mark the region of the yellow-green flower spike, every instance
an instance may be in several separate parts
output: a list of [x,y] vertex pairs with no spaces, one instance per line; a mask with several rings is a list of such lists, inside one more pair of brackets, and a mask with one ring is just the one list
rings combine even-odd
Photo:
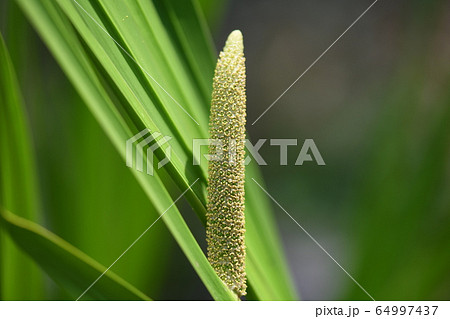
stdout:
[[209,165],[207,217],[207,229],[208,259],[215,271],[225,284],[240,297],[246,294],[245,250],[245,220],[244,209],[245,193],[244,188],[245,168],[244,164],[245,156],[245,124],[246,120],[245,65],[245,60],[243,52],[243,39],[240,31],[235,30],[228,37],[224,49],[220,54],[215,71],[210,117],[210,155],[217,158],[210,158]]

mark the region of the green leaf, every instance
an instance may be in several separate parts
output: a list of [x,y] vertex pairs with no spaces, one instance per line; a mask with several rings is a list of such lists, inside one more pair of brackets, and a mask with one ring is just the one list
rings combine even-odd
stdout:
[[[152,131],[171,136],[171,161],[152,177],[133,170],[134,174],[156,209],[161,213],[171,205],[180,192],[187,190],[185,196],[202,221],[205,217],[206,162],[201,166],[192,166],[192,139],[197,138],[207,138],[211,76],[213,72],[214,60],[204,21],[199,15],[199,9],[189,1],[174,2],[162,1],[155,5],[152,1],[140,0],[122,2],[116,1],[17,0],[31,20],[70,79],[121,155],[125,156],[125,141],[145,127]],[[276,228],[267,200],[250,178],[247,183],[248,193],[246,214],[248,219],[247,247],[249,252],[248,277],[259,299],[270,300],[289,300],[297,298],[283,258]],[[215,299],[228,299],[233,297],[214,272],[178,210],[174,207],[172,212],[165,214],[162,218],[206,286]],[[161,147],[154,154],[160,160],[165,157],[166,147]],[[252,165],[248,169],[248,176],[259,176],[256,167]],[[173,183],[179,188],[178,192],[173,191]],[[199,179],[191,189],[190,184]]]
[[[246,203],[247,231],[246,238],[248,249],[247,272],[250,283],[253,287],[256,294],[261,300],[296,300],[298,297],[289,274],[276,226],[275,220],[271,212],[270,203],[267,197],[251,179],[254,178],[262,183],[262,177],[257,166],[253,162],[247,166],[246,175]],[[205,106],[209,113],[209,105],[211,97],[212,80],[216,57],[211,48],[211,38],[206,28],[206,24],[199,12],[197,1],[177,1],[157,1],[155,4],[163,22],[178,50],[181,59],[191,60],[191,63],[186,62],[187,66],[192,66],[192,78],[197,80],[200,86],[206,85],[205,96],[206,102]],[[185,13],[194,11],[197,13],[189,15]]]
[[[106,269],[106,268],[79,250],[62,239],[39,225],[15,215],[7,211],[2,211],[0,216],[2,222],[15,242],[35,260],[50,276],[76,298],[100,276]],[[150,300],[150,298],[121,278],[109,270],[86,293],[84,296],[95,299],[106,300]]]
[[159,16],[176,48],[176,52],[191,73],[193,81],[196,81],[202,93],[205,103],[206,111],[208,111],[211,98],[212,88],[212,80],[216,61],[213,43],[205,22],[201,15],[199,6],[196,1],[190,1],[177,0],[173,1],[156,1],[155,6],[158,11]]
[[[64,16],[55,1],[18,1],[36,26],[70,79],[87,103],[91,110],[123,157],[125,156],[124,142],[135,133],[135,126],[129,127],[126,123],[132,120],[117,109],[102,86],[101,81],[88,58],[88,54],[84,51],[83,46],[68,20]],[[213,297],[217,300],[235,300],[236,296],[230,291],[216,275],[178,210],[173,204],[173,200],[158,176],[151,176],[140,173],[136,170],[132,170],[147,195],[151,200],[155,208],[161,214],[170,207],[172,211],[165,214],[162,218]],[[123,81],[122,74],[117,72],[116,65],[123,69],[126,74],[129,70],[128,62],[117,62],[108,65],[118,80]],[[124,93],[131,92],[129,98],[134,104],[138,101],[126,82],[119,82],[125,86]],[[149,126],[158,131],[162,131],[149,122]],[[98,34],[99,38],[105,37],[105,35]],[[134,85],[141,86],[137,80]],[[113,50],[120,54],[115,46]],[[122,106],[130,108],[127,104]],[[187,189],[191,183],[182,190]],[[97,25],[95,30],[99,30]],[[95,36],[91,40],[95,40]]]
[[[0,208],[13,209],[22,216],[33,220],[38,219],[39,204],[36,194],[36,183],[34,173],[34,165],[24,111],[16,77],[14,69],[2,36],[0,37],[0,97]],[[41,299],[43,295],[43,279],[39,269],[31,260],[16,248],[7,236],[0,232],[0,255],[2,261],[0,265],[0,300],[32,300]]]
[[247,228],[246,240],[248,248],[247,267],[247,272],[248,278],[253,289],[260,300],[299,300],[298,295],[293,285],[293,280],[290,276],[289,270],[286,264],[284,255],[275,219],[271,212],[270,205],[267,195],[263,193],[253,179],[257,180],[260,184],[264,185],[262,177],[256,165],[251,164],[247,166],[246,175],[246,206]]

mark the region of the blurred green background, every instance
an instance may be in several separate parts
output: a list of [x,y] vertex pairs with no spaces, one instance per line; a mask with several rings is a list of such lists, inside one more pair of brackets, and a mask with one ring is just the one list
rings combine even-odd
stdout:
[[[279,166],[279,149],[266,143],[260,151],[269,165],[262,167],[268,190],[375,299],[450,299],[450,97],[450,1],[426,1],[414,0],[380,1],[269,111],[255,125],[251,124],[369,5],[371,1],[201,1],[216,44],[220,48],[231,29],[240,29],[244,35],[248,80],[248,130],[252,141],[262,138],[293,138],[299,140],[299,146],[289,148],[288,166]],[[0,7],[0,30],[11,54],[25,102],[37,165],[42,224],[103,264],[108,265],[158,216],[114,148],[40,39],[13,1],[2,0]],[[208,293],[163,223],[156,224],[114,267],[114,271],[153,298],[175,300],[211,299]],[[274,207],[287,258],[298,289],[305,300],[368,299],[366,295],[280,209]],[[293,165],[305,138],[313,138],[327,165],[318,167],[315,163]],[[186,202],[181,209],[193,232],[201,237],[204,230]],[[67,295],[47,278],[47,288],[40,293],[44,299],[68,299]],[[14,278],[23,299],[34,299],[20,285],[31,285],[25,278]],[[8,261],[1,260],[2,267],[8,267]]]

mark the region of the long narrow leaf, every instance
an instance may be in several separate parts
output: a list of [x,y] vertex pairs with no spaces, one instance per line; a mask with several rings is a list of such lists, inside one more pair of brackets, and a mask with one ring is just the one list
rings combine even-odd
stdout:
[[[135,1],[121,2],[80,0],[76,1],[19,1],[38,29],[76,87],[84,97],[89,106],[120,152],[124,157],[124,142],[144,127],[174,137],[171,141],[172,161],[161,170],[168,173],[150,177],[133,171],[154,205],[161,212],[171,204],[167,190],[174,181],[181,191],[188,189],[186,197],[200,218],[204,220],[205,206],[206,166],[192,166],[192,139],[197,138],[207,138],[208,84],[212,73],[211,57],[202,66],[196,55],[199,49],[202,56],[212,56],[207,43],[200,45],[202,37],[195,37],[197,45],[189,45],[189,34],[181,31],[180,21],[181,11],[168,2],[156,7],[150,1]],[[276,300],[296,299],[296,295],[289,277],[267,200],[249,178],[247,185],[249,195],[247,199],[248,232],[247,241],[249,256],[248,277],[259,299]],[[199,260],[206,263],[204,256],[178,212],[163,217],[185,252],[193,248],[187,256],[195,268]],[[97,78],[97,71],[121,99],[122,105],[113,104]],[[185,14],[195,20],[196,8],[184,3],[188,8]],[[181,237],[172,219],[179,218],[184,233]],[[171,30],[166,29],[167,19],[163,23],[159,14],[169,18],[173,25]],[[203,280],[210,269],[206,264],[198,274]],[[73,33],[64,15],[71,21],[79,35]],[[258,176],[254,166],[249,166],[249,176]],[[167,155],[160,149],[154,154],[160,159]],[[190,190],[189,186],[197,177],[199,182]],[[186,52],[184,56],[178,51],[181,46]],[[99,67],[93,71],[91,62]],[[198,30],[202,26],[192,26]]]
[[[0,166],[0,208],[13,209],[22,216],[34,220],[38,219],[39,206],[36,194],[36,187],[33,158],[31,150],[28,129],[26,123],[23,106],[13,66],[2,37],[0,36]],[[33,300],[42,298],[44,288],[42,274],[33,262],[13,245],[10,239],[0,232],[0,257],[2,261],[0,271],[0,299],[7,300]],[[25,286],[29,288],[25,290],[21,288]]]
[[[121,113],[116,109],[111,100],[101,85],[100,81],[92,67],[87,55],[72,28],[54,1],[25,1],[19,0],[20,5],[36,26],[75,86],[87,103],[91,110],[121,154],[125,158],[124,142],[134,134],[126,123],[127,119],[123,118]],[[170,230],[198,274],[214,298],[218,300],[235,300],[235,296],[216,275],[180,214],[176,207],[172,207],[162,218]],[[173,205],[173,201],[158,176],[149,176],[133,171],[144,190],[151,200],[155,208],[161,213]]]
[[[106,268],[59,237],[39,225],[25,219],[19,217],[7,211],[2,211],[0,216],[2,222],[15,242],[37,262],[51,277],[76,298],[82,294],[106,269]],[[86,293],[83,297],[104,300],[149,300],[151,299],[111,271],[108,271]]]

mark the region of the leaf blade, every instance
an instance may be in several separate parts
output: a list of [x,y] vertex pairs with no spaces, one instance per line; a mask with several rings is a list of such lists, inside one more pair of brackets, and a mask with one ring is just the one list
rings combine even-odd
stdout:
[[[0,71],[0,194],[0,208],[15,209],[21,216],[33,219],[39,219],[39,204],[35,176],[35,170],[29,134],[18,84],[14,68],[2,36],[0,34],[0,63],[2,67]],[[13,245],[10,239],[0,232],[0,254],[3,261],[0,266],[0,298],[4,300],[34,300],[42,298],[44,292],[43,275],[32,261]],[[25,284],[29,289],[25,290],[21,288]]]
[[[53,52],[55,56],[102,126],[118,150],[122,157],[125,157],[124,143],[132,134],[133,127],[129,127],[122,115],[115,107],[101,85],[92,66],[77,37],[70,28],[70,24],[63,19],[62,13],[53,1],[26,1],[18,0],[24,10],[33,22]],[[215,300],[236,300],[236,296],[229,290],[217,276],[207,260],[200,247],[187,226],[177,208],[173,207],[171,212],[165,214],[162,218],[211,294]],[[158,176],[151,176],[132,170],[147,195],[151,200],[155,208],[161,214],[168,208],[172,206],[173,200]]]
[[[133,170],[141,185],[157,209],[161,212],[171,204],[170,193],[166,191],[174,180],[180,191],[186,190],[194,179],[199,177],[201,181],[186,193],[186,197],[200,218],[204,221],[206,198],[206,164],[199,167],[192,166],[192,138],[207,138],[206,127],[208,109],[206,83],[210,83],[213,63],[206,65],[199,71],[198,60],[193,58],[195,48],[202,48],[198,44],[189,46],[186,32],[180,33],[180,25],[174,27],[175,32],[166,32],[157,11],[150,1],[130,1],[126,3],[78,0],[82,8],[73,2],[58,0],[56,5],[46,0],[41,10],[54,11],[70,20],[77,30],[77,35],[65,30],[67,22],[59,21],[57,31],[54,26],[42,31],[43,27],[49,21],[42,21],[33,10],[27,10],[29,15],[75,85],[114,143],[120,154],[125,157],[123,143],[144,127],[175,137],[172,145],[172,161],[162,169],[167,175],[157,173],[151,179]],[[247,269],[250,281],[260,299],[269,300],[297,299],[282,253],[274,221],[269,212],[269,205],[263,195],[257,195],[259,190],[250,179],[246,186],[256,199],[248,199],[247,212],[249,227],[247,245],[253,258]],[[215,298],[227,297],[227,293],[219,297],[215,278],[210,272],[205,256],[177,211],[174,217],[163,218],[194,267],[200,259],[202,267],[198,271],[201,278],[215,279],[207,283],[208,289],[216,294]],[[123,94],[126,105],[118,106],[111,102],[96,77],[99,71]],[[162,89],[139,67],[151,71],[153,77],[190,112],[201,117],[200,124],[205,123],[204,127],[198,127]],[[92,68],[90,58],[84,52],[84,46],[89,48],[96,60],[102,66],[101,70]],[[172,9],[171,4],[164,3],[168,16],[172,15],[180,19],[180,12]],[[59,35],[59,43],[48,37],[48,32],[63,32],[58,29],[64,29],[64,36]],[[174,38],[180,47],[186,48],[188,56],[182,62]],[[251,176],[257,174],[256,166],[252,165],[247,167]],[[18,0],[25,8],[36,1]],[[70,39],[63,54],[60,47],[66,38]],[[154,153],[161,160],[166,154],[161,149]],[[85,43],[80,43],[76,38],[78,34]],[[113,41],[105,31],[117,39]],[[203,56],[212,55],[208,52],[202,52]],[[69,51],[76,47],[75,55]],[[168,60],[171,65],[164,68]],[[198,79],[190,84],[191,78]],[[91,83],[88,88],[84,82]],[[268,234],[263,237],[259,233]]]
[[82,252],[59,237],[39,225],[15,215],[7,211],[2,211],[1,215],[1,219],[5,227],[17,245],[30,255],[55,281],[61,283],[63,288],[67,289],[75,297],[79,296],[88,287],[101,275],[104,273],[103,277],[97,282],[86,292],[86,296],[103,300],[152,300],[136,288],[115,274],[111,271],[104,272],[106,268]]

